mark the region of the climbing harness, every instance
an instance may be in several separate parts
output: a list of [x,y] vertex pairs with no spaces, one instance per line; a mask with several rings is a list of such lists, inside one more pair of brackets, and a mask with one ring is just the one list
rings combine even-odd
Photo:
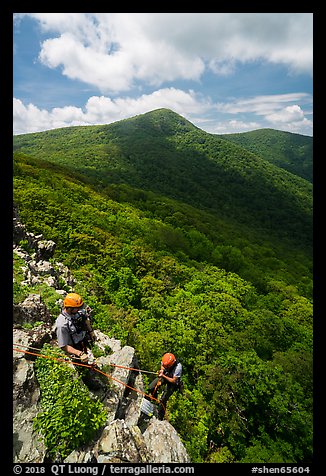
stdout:
[[[162,406],[165,412],[166,410],[164,404],[157,399],[151,395],[144,392],[125,383],[109,374],[102,371],[96,366],[96,360],[91,364],[86,364],[74,361],[80,359],[77,356],[73,361],[68,357],[56,357],[29,351],[17,348],[18,347],[23,347],[39,351],[41,350],[30,346],[18,344],[14,344],[13,349],[14,351],[30,355],[33,355],[41,358],[45,358],[59,362],[72,363],[75,365],[91,369],[120,384],[143,395],[143,396],[155,401]],[[157,375],[157,373],[134,368],[132,368],[110,363],[111,366],[135,371],[151,373]],[[144,404],[148,411],[151,408]],[[147,399],[146,401],[151,404]],[[143,401],[146,399],[143,397]]]

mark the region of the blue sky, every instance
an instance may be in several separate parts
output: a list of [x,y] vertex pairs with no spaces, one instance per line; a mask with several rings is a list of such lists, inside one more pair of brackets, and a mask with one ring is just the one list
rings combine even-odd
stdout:
[[76,125],[106,124],[164,107],[174,110],[205,131],[218,134],[250,131],[265,127],[313,136],[313,13],[26,13],[16,13],[13,18],[14,26],[13,54],[14,66],[13,88],[14,92],[13,117],[14,135]]

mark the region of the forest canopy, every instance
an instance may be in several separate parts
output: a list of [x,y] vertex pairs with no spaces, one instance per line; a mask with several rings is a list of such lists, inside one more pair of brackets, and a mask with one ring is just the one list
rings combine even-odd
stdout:
[[[70,268],[78,283],[75,289],[93,309],[95,327],[135,348],[142,368],[157,370],[163,352],[173,352],[183,364],[184,393],[173,393],[168,405],[167,417],[179,433],[193,462],[309,462],[312,458],[312,409],[313,307],[312,298],[311,185],[306,180],[265,161],[223,139],[206,136],[199,141],[201,132],[178,117],[163,113],[115,125],[52,131],[16,137],[14,160],[14,200],[23,223],[32,231],[56,242],[55,260],[60,261]],[[30,290],[16,284],[13,297],[21,300]],[[51,314],[54,320],[59,309],[52,303]],[[82,153],[77,138],[80,144],[90,144]],[[58,145],[57,136],[61,136],[61,151]],[[210,158],[204,159],[203,147]]]

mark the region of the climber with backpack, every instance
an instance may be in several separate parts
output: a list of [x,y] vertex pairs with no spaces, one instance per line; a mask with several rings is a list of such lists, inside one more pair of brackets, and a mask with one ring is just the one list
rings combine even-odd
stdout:
[[[96,365],[94,362],[90,364],[89,359],[94,358],[88,349],[96,339],[91,323],[90,318],[91,309],[87,306],[85,306],[82,297],[76,293],[68,293],[65,298],[63,303],[64,307],[57,319],[55,324],[58,346],[71,356],[73,364],[75,365],[77,370],[81,375],[83,381],[91,390],[96,391],[100,390],[105,392],[107,383],[105,379],[101,376],[95,375],[93,371]],[[80,364],[88,364],[88,367],[81,367]]]
[[166,386],[162,395],[160,399],[161,404],[158,411],[158,418],[162,420],[164,418],[166,407],[167,402],[173,392],[177,390],[182,391],[183,387],[183,384],[181,380],[182,370],[182,365],[175,356],[171,353],[165,353],[162,358],[160,370],[158,374],[158,377],[153,380],[148,387],[148,394],[152,395],[153,399],[157,397],[158,390],[161,385],[165,385]]
[[88,359],[87,350],[91,342],[95,342],[95,335],[90,322],[90,308],[85,306],[82,297],[76,293],[68,293],[65,298],[63,303],[64,307],[57,319],[55,325],[56,333],[59,347],[69,354],[79,358],[82,363],[87,363]]

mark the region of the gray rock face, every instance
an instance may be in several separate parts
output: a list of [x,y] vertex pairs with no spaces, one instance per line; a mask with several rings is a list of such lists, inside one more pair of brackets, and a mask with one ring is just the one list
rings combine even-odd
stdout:
[[17,406],[13,416],[13,463],[43,463],[46,453],[45,445],[38,435],[33,432],[33,420],[39,412],[39,408],[37,404],[27,408],[22,405]]
[[46,343],[50,343],[52,335],[52,330],[50,324],[45,323],[35,328],[30,330],[25,330],[18,328],[13,328],[13,347],[18,350],[14,350],[13,353],[14,369],[18,359],[26,358],[28,360],[35,360],[35,356],[29,355],[21,351],[28,348],[32,351],[30,352],[35,352],[35,350],[39,349]]
[[150,421],[150,423],[143,434],[144,440],[150,454],[150,460],[155,463],[189,463],[190,461],[189,457],[183,444],[180,439],[176,430],[172,427],[168,421],[161,421],[153,417]]
[[19,356],[14,356],[13,396],[13,462],[38,463],[43,462],[46,451],[43,441],[33,431],[33,420],[40,410],[39,402],[40,394],[39,387],[35,377],[32,361],[27,361],[21,353]]
[[49,312],[46,306],[41,300],[40,295],[36,294],[31,294],[21,303],[13,306],[13,323],[16,324],[30,323],[34,323],[38,321],[43,321],[47,323],[51,323],[51,317]]
[[117,419],[109,423],[103,430],[101,435],[95,444],[86,448],[72,452],[64,461],[67,463],[84,463],[88,462],[111,463],[189,463],[190,459],[175,429],[166,421],[161,421],[153,417],[146,431],[142,434],[137,425],[127,426],[125,421]]

